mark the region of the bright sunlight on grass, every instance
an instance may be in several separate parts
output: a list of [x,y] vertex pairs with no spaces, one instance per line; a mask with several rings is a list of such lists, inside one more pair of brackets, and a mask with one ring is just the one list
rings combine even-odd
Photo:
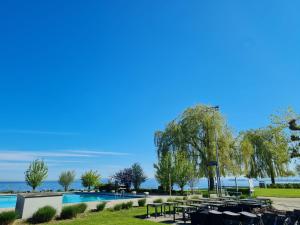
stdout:
[[278,197],[285,198],[283,197],[290,198],[295,198],[300,197],[300,189],[284,189],[266,188],[256,188],[255,190],[255,194],[256,196],[273,197]]

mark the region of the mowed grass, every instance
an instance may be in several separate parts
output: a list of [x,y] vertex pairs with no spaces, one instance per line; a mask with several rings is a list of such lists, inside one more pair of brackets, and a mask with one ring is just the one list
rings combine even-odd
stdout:
[[157,223],[155,222],[147,221],[144,219],[146,214],[146,208],[144,207],[135,207],[133,208],[128,210],[114,211],[105,210],[101,212],[89,212],[82,215],[80,215],[76,218],[71,220],[67,220],[57,221],[55,220],[46,224],[73,225],[157,225]]
[[255,194],[256,196],[273,197],[290,198],[300,198],[300,189],[285,189],[267,188],[255,188]]

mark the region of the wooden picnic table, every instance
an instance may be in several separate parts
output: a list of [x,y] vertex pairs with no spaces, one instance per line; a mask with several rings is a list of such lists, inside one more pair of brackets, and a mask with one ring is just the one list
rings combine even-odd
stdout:
[[155,209],[155,218],[157,218],[157,216],[158,210],[157,210],[160,206],[160,215],[163,214],[163,203],[148,203],[147,206],[147,217],[150,217],[149,211],[149,207],[154,207]]
[[185,224],[186,222],[186,214],[191,212],[192,210],[196,208],[197,207],[185,205],[177,205],[179,206],[174,206],[173,215],[173,219],[175,222],[176,218],[176,214],[178,211],[179,210],[181,211],[182,215],[182,217]]

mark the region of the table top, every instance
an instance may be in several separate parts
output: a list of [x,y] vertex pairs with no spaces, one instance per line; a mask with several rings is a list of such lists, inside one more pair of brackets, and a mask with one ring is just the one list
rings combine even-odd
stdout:
[[162,206],[164,204],[162,203],[148,203],[147,206]]
[[168,205],[174,205],[179,203],[177,202],[166,202],[163,204]]
[[179,206],[175,206],[175,208],[196,208],[194,206],[188,205],[177,205]]

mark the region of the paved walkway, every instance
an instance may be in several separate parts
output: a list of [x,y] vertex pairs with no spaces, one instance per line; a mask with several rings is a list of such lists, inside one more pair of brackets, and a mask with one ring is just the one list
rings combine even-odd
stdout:
[[270,198],[273,202],[272,206],[279,210],[287,210],[300,209],[300,198],[282,198],[268,197],[266,198]]

